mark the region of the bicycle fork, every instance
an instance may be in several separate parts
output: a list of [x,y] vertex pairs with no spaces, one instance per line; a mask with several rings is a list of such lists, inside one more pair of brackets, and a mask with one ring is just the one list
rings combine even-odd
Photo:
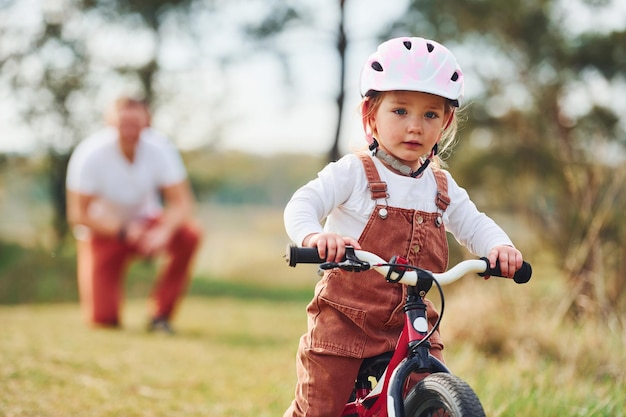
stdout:
[[425,339],[428,333],[427,307],[423,299],[432,284],[432,280],[419,280],[417,287],[409,286],[405,308],[405,325],[398,344],[398,349],[404,358],[393,371],[389,379],[387,395],[387,413],[389,417],[405,417],[403,400],[408,380],[412,373],[421,373],[450,372],[444,364],[429,353],[430,345],[429,340]]

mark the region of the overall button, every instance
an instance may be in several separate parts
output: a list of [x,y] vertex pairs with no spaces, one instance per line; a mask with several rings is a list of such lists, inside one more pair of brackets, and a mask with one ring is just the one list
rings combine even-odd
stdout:
[[421,248],[419,244],[416,245],[415,246],[414,244],[413,249],[415,253],[419,253],[419,252]]
[[424,220],[422,216],[418,216],[416,219],[417,224],[422,224]]

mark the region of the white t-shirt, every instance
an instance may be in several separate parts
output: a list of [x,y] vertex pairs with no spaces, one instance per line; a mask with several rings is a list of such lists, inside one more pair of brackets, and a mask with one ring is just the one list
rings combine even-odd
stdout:
[[[300,245],[307,235],[324,231],[334,232],[344,236],[359,238],[376,204],[385,204],[385,200],[372,200],[366,175],[361,160],[355,154],[348,154],[336,162],[327,165],[316,178],[295,192],[284,211],[284,220],[287,233],[294,242]],[[443,171],[446,175],[448,182],[448,192],[451,202],[442,217],[446,230],[453,234],[458,241],[477,256],[486,256],[493,247],[501,245],[513,245],[506,233],[491,219],[483,213],[479,212],[465,190],[458,185],[447,171]],[[389,196],[387,200],[388,206],[430,212],[439,212],[435,202],[437,186],[433,171],[429,166],[418,179],[397,174],[387,168],[381,161],[374,157],[373,160],[382,181],[386,182]],[[320,223],[326,218],[324,226]]]
[[162,209],[159,193],[160,188],[180,183],[186,179],[186,171],[179,153],[167,138],[150,128],[142,131],[137,147],[134,161],[130,163],[123,155],[119,143],[117,131],[113,128],[107,128],[81,141],[70,158],[66,180],[66,185],[69,190],[83,194],[91,195],[96,197],[89,209],[92,216],[113,215],[127,221],[132,219],[150,217],[158,215]]

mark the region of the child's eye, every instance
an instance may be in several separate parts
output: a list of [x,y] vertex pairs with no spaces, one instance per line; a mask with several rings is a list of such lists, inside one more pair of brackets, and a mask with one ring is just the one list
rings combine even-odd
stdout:
[[426,112],[425,117],[430,119],[434,119],[438,117],[438,114],[434,112],[430,111],[428,112]]
[[401,108],[399,109],[397,109],[393,110],[394,113],[400,115],[406,115],[407,113],[407,111],[405,109]]

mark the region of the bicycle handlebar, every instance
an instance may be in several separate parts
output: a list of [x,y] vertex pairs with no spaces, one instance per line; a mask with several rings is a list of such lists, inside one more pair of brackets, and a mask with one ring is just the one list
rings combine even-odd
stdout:
[[[427,270],[442,286],[453,282],[470,273],[475,273],[481,276],[493,276],[502,277],[500,269],[498,264],[494,269],[489,267],[489,261],[485,257],[478,259],[462,261],[445,272],[441,273],[433,273]],[[373,269],[385,276],[398,279],[397,282],[413,286],[417,285],[418,275],[416,271],[407,269],[402,275],[393,271],[391,265],[377,255],[363,250],[353,250],[356,256],[364,265],[361,270]],[[317,248],[301,247],[294,245],[289,245],[287,249],[286,260],[289,266],[294,267],[298,264],[321,264],[326,261],[320,258],[318,253]],[[523,262],[522,266],[514,275],[513,280],[519,284],[525,283],[529,281],[532,275],[532,268],[529,263]],[[336,267],[341,267],[337,263]]]

